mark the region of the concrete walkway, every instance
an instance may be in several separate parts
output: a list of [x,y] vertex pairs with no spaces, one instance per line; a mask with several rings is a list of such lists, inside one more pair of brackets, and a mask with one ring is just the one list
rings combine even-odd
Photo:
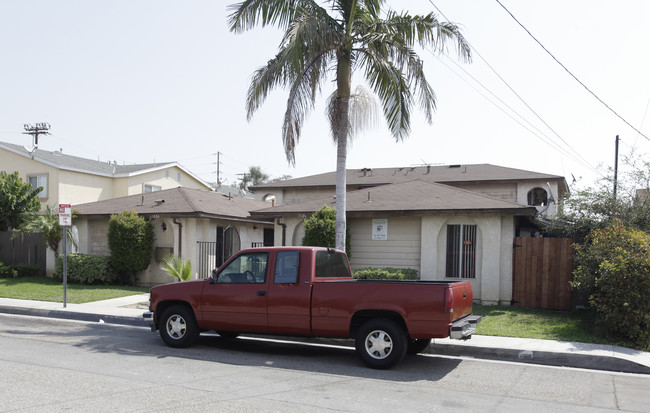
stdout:
[[[618,346],[546,340],[474,335],[471,340],[464,341],[447,339],[435,339],[427,352],[434,354],[519,362],[633,373],[650,374],[650,352],[639,351]],[[0,313],[27,315],[147,327],[141,315],[148,308],[148,294],[139,294],[125,297],[81,304],[68,303],[64,309],[62,303],[23,300],[0,298]]]

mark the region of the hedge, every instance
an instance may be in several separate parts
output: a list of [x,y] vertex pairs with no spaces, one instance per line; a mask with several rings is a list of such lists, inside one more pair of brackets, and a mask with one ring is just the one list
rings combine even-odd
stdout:
[[[118,274],[111,265],[109,256],[101,256],[82,254],[67,254],[67,281],[70,282],[84,284],[119,284]],[[63,254],[56,257],[56,264],[54,278],[63,280]]]
[[0,277],[7,278],[13,277],[14,275],[13,271],[16,271],[18,277],[30,277],[37,276],[41,275],[41,267],[34,265],[21,264],[15,265],[7,265],[1,262],[0,263]]
[[357,279],[391,280],[419,280],[419,278],[417,270],[406,268],[392,268],[386,267],[384,268],[362,268],[354,271],[353,277]]

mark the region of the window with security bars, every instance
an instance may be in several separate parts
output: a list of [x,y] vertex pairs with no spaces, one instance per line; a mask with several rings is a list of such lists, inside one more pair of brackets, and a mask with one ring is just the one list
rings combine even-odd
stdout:
[[447,232],[446,269],[446,277],[461,278],[475,278],[476,274],[476,251],[477,225],[447,225]]

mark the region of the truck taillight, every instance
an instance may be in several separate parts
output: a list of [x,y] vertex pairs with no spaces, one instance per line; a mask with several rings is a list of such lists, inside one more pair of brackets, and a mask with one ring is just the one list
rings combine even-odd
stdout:
[[449,287],[445,289],[445,307],[444,311],[447,313],[453,313],[454,303],[454,298],[453,289]]

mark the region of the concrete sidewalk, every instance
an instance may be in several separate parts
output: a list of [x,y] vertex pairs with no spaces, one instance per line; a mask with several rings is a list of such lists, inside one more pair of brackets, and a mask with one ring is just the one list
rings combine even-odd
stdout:
[[[617,346],[546,340],[474,335],[471,340],[464,341],[447,339],[435,339],[427,352],[434,354],[519,362],[633,373],[650,374],[650,353]],[[64,308],[62,303],[46,302],[0,298],[0,313],[27,315],[146,327],[141,314],[148,309],[148,293],[119,298],[82,304],[68,304]]]

